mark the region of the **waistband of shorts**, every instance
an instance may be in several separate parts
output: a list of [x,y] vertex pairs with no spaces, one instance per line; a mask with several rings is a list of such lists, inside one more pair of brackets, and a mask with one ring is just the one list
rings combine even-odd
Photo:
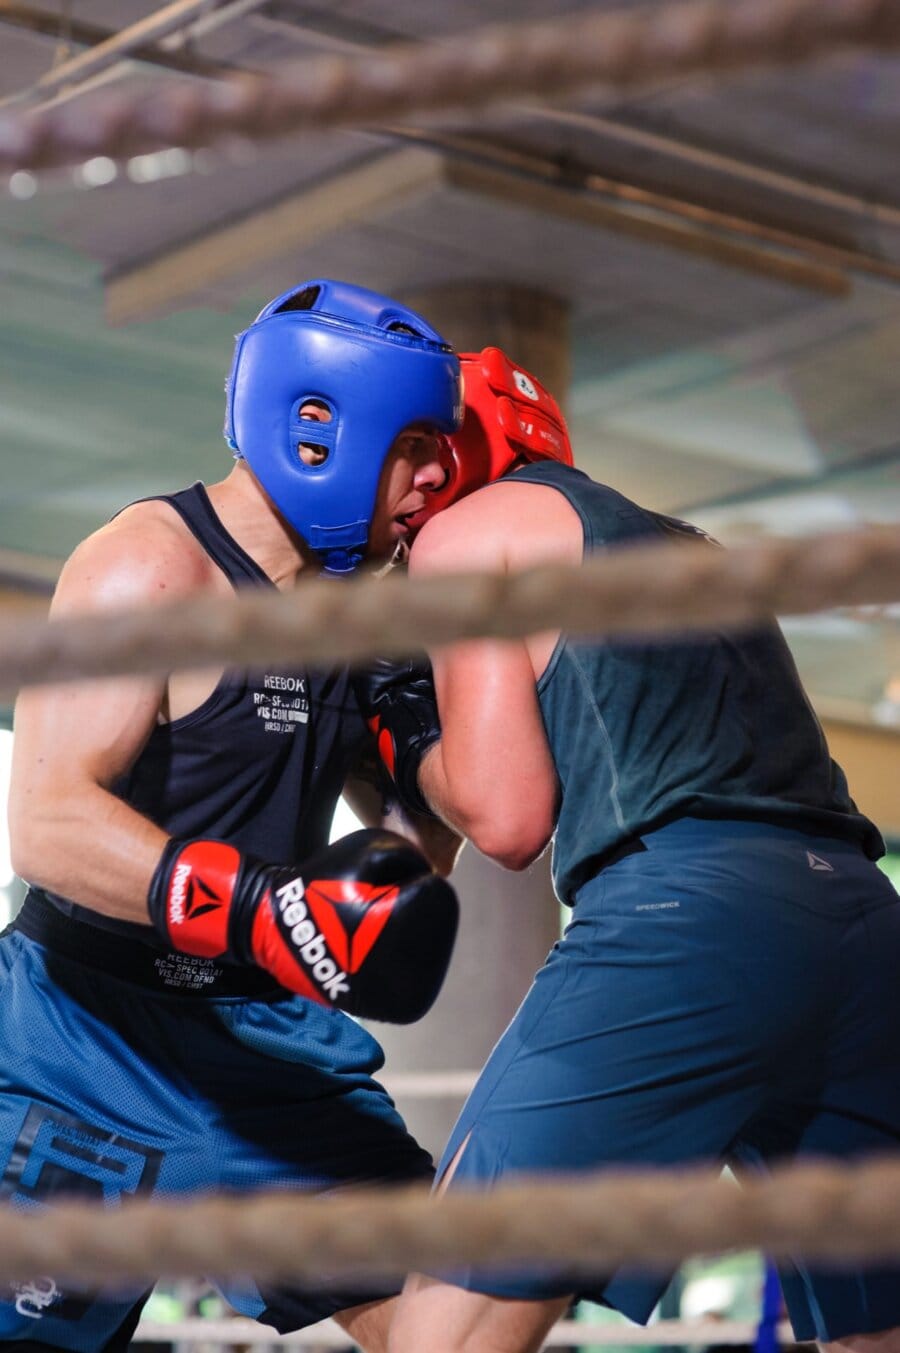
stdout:
[[50,952],[77,964],[97,970],[113,978],[171,996],[212,999],[227,997],[270,999],[287,994],[267,973],[259,969],[218,963],[213,960],[179,953],[126,936],[121,936],[62,913],[42,893],[31,889],[6,933],[18,932]]
[[570,893],[577,900],[578,894],[602,873],[632,855],[661,853],[686,850],[701,851],[710,847],[757,848],[764,843],[788,845],[813,852],[828,850],[860,860],[868,858],[858,840],[810,830],[807,826],[793,826],[755,817],[705,817],[682,815],[671,820],[656,824],[636,835],[625,838],[606,851],[584,861],[575,875],[575,884]]
[[748,814],[743,816],[703,816],[690,814],[677,817],[642,833],[640,840],[645,850],[666,849],[673,845],[712,843],[754,844],[767,841],[817,850],[830,849],[858,857],[866,857],[859,839],[853,834],[839,835],[801,820],[780,821]]

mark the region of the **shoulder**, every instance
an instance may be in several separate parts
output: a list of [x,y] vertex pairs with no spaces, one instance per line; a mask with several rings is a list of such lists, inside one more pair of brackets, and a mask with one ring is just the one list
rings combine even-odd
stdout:
[[119,609],[134,605],[147,605],[180,599],[209,586],[215,565],[172,510],[160,502],[137,503],[81,542],[63,567],[52,606],[55,614],[78,610]]
[[467,566],[475,567],[488,565],[501,554],[504,534],[502,520],[491,506],[478,501],[487,496],[482,489],[445,509],[429,520],[417,535],[411,549],[410,568],[412,573],[421,571],[456,570]]
[[410,564],[413,572],[508,568],[517,569],[548,560],[577,561],[582,557],[583,529],[578,513],[558,489],[529,481],[517,482],[514,475],[472,493],[433,517],[421,530],[412,548]]

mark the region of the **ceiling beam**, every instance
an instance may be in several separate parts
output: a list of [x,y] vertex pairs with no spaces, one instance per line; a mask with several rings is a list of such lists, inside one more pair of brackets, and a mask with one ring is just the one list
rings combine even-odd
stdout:
[[[819,0],[735,0],[725,6],[716,0],[675,0],[667,4],[585,12],[536,21],[496,24],[430,40],[398,43],[358,58],[333,55],[280,66],[258,80],[232,79],[224,90],[207,91],[163,119],[144,89],[88,111],[77,136],[51,115],[7,116],[0,127],[0,163],[14,171],[61,167],[92,155],[122,157],[175,144],[193,149],[232,139],[237,132],[266,139],[314,128],[317,132],[451,113],[463,106],[469,114],[524,97],[569,97],[578,89],[599,84],[633,92],[658,87],[659,81],[813,60],[850,49],[892,51],[900,47],[900,26],[896,4],[837,0],[824,7]],[[176,0],[173,9],[199,0]]]
[[[83,95],[129,71],[132,62],[146,60],[147,49],[178,53],[176,44],[196,39],[259,8],[267,0],[176,0],[172,4],[121,30],[108,32],[106,37],[83,52],[53,67],[33,84],[1,100],[0,107],[12,104],[27,104],[32,112],[38,112]],[[218,80],[249,73],[246,68],[197,61],[194,68],[180,67],[180,73]]]
[[219,8],[225,0],[173,0],[170,4],[154,11],[137,22],[111,34],[103,41],[55,66],[39,79],[33,89],[42,96],[48,96],[70,84],[85,80],[102,72],[111,65],[127,57],[148,44],[157,42],[173,33],[182,31],[211,8]]
[[900,207],[867,196],[863,196],[834,184],[825,184],[727,153],[655,131],[625,123],[614,118],[580,110],[524,104],[518,110],[530,117],[581,128],[605,138],[622,142],[686,164],[786,196],[809,205],[820,206],[858,218],[870,224],[892,227],[900,226]]
[[[620,204],[619,218],[624,233],[642,233],[642,225],[673,221],[699,228],[703,238],[735,239],[763,246],[766,256],[771,258],[773,249],[837,271],[869,275],[896,285],[900,283],[900,264],[849,246],[834,244],[820,238],[776,227],[699,202],[666,194],[602,175],[576,163],[567,162],[564,166],[551,157],[515,149],[470,136],[396,128],[387,129],[398,141],[430,147],[449,158],[485,168],[501,182],[512,177],[595,202]],[[691,247],[691,252],[703,252],[702,248]],[[627,223],[637,223],[632,230]]]
[[828,295],[846,295],[850,289],[850,281],[844,269],[815,259],[801,251],[793,252],[731,237],[689,221],[668,218],[663,210],[654,217],[589,192],[575,182],[570,186],[558,177],[556,182],[538,179],[496,166],[448,159],[446,170],[448,182],[473,194],[603,230],[695,255],[713,262]]
[[[705,228],[695,221],[670,218],[662,209],[653,215],[560,180],[558,168],[550,163],[543,178],[510,167],[490,152],[461,155],[458,138],[440,138],[410,137],[412,144],[359,166],[234,222],[209,231],[158,256],[121,270],[106,280],[105,312],[109,324],[121,325],[178,310],[216,286],[240,284],[277,258],[293,256],[337,231],[402,209],[404,197],[447,186],[479,198],[497,201],[675,249],[802,288],[830,295],[845,295],[851,286],[845,270],[804,254],[801,240],[793,253]],[[435,149],[447,146],[448,156]]]
[[267,206],[245,218],[210,231],[163,254],[113,275],[105,284],[105,313],[109,324],[120,325],[177,310],[213,286],[251,280],[263,265],[294,254],[349,226],[372,219],[384,211],[401,209],[404,203],[442,181],[442,157],[418,148],[405,148],[363,163],[310,189]]
[[[774,167],[761,164],[590,111],[525,101],[513,105],[513,111],[529,117],[578,127],[680,161],[789,196],[809,204],[828,207],[878,225],[900,226],[900,207],[860,195],[838,185],[818,183]],[[270,0],[264,11],[253,16],[254,24],[278,29],[315,48],[358,55],[384,47],[403,36],[395,30],[361,24],[357,16],[349,20],[340,15],[320,16],[317,25],[298,18],[297,10],[282,0]]]
[[[79,47],[93,49],[115,37],[115,30],[85,22],[74,17],[63,18],[59,11],[38,10],[12,0],[0,0],[0,26],[24,30],[58,43],[67,42]],[[161,44],[143,44],[129,53],[131,60],[188,75],[220,79],[235,69],[221,62],[207,62],[200,58],[178,50],[168,50]]]

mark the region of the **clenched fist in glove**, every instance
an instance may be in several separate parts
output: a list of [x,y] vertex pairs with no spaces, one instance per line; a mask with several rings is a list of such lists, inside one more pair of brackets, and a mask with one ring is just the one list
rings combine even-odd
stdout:
[[353,672],[352,685],[364,717],[375,735],[380,758],[396,787],[403,805],[414,812],[432,815],[432,811],[422,796],[418,783],[418,770],[424,753],[442,737],[431,665],[424,657],[420,660],[397,660],[379,659]]
[[458,922],[458,904],[453,888],[432,871],[424,856],[403,838],[391,832],[365,828],[317,852],[297,868],[265,864],[220,841],[201,839],[168,842],[155,872],[147,899],[152,922],[165,941],[180,952],[260,966],[288,990],[361,1017],[398,1023],[412,1023],[427,1012],[439,992],[451,955]]

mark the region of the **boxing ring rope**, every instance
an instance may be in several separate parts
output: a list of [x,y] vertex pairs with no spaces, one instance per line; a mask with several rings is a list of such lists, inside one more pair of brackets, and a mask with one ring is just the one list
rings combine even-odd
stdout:
[[257,1280],[315,1282],[318,1287],[401,1275],[411,1269],[446,1270],[462,1264],[496,1265],[545,1264],[573,1272],[603,1272],[623,1264],[670,1268],[690,1256],[762,1248],[773,1261],[797,1255],[838,1265],[856,1260],[900,1258],[900,1163],[893,1160],[852,1165],[803,1164],[748,1178],[740,1189],[707,1171],[604,1171],[571,1178],[524,1178],[484,1194],[456,1192],[438,1200],[420,1186],[360,1190],[315,1196],[281,1192],[160,1200],[132,1199],[111,1210],[100,1204],[61,1201],[46,1211],[0,1211],[0,1272],[6,1282],[26,1282],[36,1274],[106,1287],[180,1276],[233,1278],[252,1273]]
[[5,113],[0,119],[0,170],[42,169],[76,163],[98,155],[120,158],[168,146],[196,148],[234,137],[265,139],[300,130],[358,127],[463,108],[471,110],[509,99],[566,96],[589,84],[631,90],[664,79],[814,58],[857,46],[888,50],[900,47],[900,5],[894,0],[682,0],[649,8],[554,17],[552,21],[491,26],[435,41],[398,44],[366,52],[363,57],[328,56],[287,64],[273,74],[232,78],[210,87],[166,87],[142,94],[106,93],[86,98],[76,107]]
[[[544,1262],[588,1272],[625,1264],[673,1265],[690,1256],[760,1248],[775,1259],[796,1256],[840,1262],[900,1257],[900,1162],[849,1165],[806,1164],[747,1179],[739,1190],[706,1172],[612,1171],[575,1178],[522,1180],[484,1194],[434,1199],[420,1189],[364,1190],[319,1198],[287,1192],[163,1200],[131,1199],[116,1208],[64,1201],[45,1212],[0,1207],[0,1278],[15,1284],[49,1272],[58,1280],[101,1284],[206,1275],[315,1282],[319,1287],[465,1263]],[[773,540],[723,551],[692,543],[631,547],[589,559],[580,569],[546,565],[515,574],[338,582],[276,595],[262,592],[54,621],[0,619],[0,693],[33,683],[210,666],[326,665],[482,636],[514,637],[552,628],[574,635],[639,636],[753,624],[775,614],[803,614],[837,606],[885,606],[900,600],[900,527],[885,526],[802,539]],[[161,87],[149,93],[92,95],[76,107],[0,113],[0,171],[53,169],[100,155],[120,158],[171,145],[195,148],[241,138],[268,139],[296,131],[356,127],[486,106],[505,99],[566,96],[589,84],[629,90],[676,77],[811,59],[855,47],[900,50],[900,2],[890,0],[683,0],[652,8],[565,16],[549,22],[492,26],[458,38],[381,48],[359,58],[326,56],[209,86]],[[660,1321],[647,1329],[563,1320],[545,1344],[687,1345],[752,1343],[758,1326],[748,1321]],[[251,1320],[142,1321],[134,1340],[347,1348],[348,1336],[331,1322],[281,1338]],[[474,1072],[419,1077],[423,1097],[466,1093]]]
[[[107,1284],[189,1274],[308,1280],[324,1287],[336,1277],[399,1274],[414,1266],[437,1270],[461,1263],[543,1262],[599,1271],[624,1263],[675,1265],[688,1255],[761,1248],[774,1258],[797,1254],[840,1261],[900,1256],[900,1162],[845,1167],[801,1165],[736,1189],[705,1173],[608,1173],[575,1179],[522,1181],[485,1195],[454,1194],[438,1202],[419,1190],[363,1191],[327,1198],[276,1194],[126,1202],[116,1209],[64,1202],[45,1212],[0,1211],[0,1273],[8,1283],[51,1272],[55,1279]],[[0,685],[228,662],[234,665],[323,663],[487,634],[509,636],[558,627],[570,633],[637,634],[751,623],[769,614],[890,603],[900,597],[900,528],[886,526],[719,550],[704,542],[629,547],[594,556],[580,568],[545,566],[514,575],[469,575],[320,582],[287,594],[247,593],[229,600],[211,598],[126,613],[106,613],[55,621],[7,621],[0,632]]]
[[[643,1347],[647,1345],[701,1347],[712,1345],[752,1345],[759,1326],[751,1321],[687,1320],[662,1320],[645,1327],[615,1323],[598,1323],[566,1319],[558,1322],[546,1337],[542,1347],[594,1345]],[[141,1320],[131,1343],[156,1342],[195,1342],[303,1348],[307,1347],[345,1349],[352,1346],[349,1336],[332,1320],[289,1334],[281,1336],[251,1320],[242,1318],[224,1319],[188,1318],[172,1322]],[[793,1337],[790,1325],[785,1321],[776,1328],[779,1343],[792,1343]]]
[[696,631],[711,627],[746,626],[775,614],[801,614],[837,606],[883,605],[900,600],[900,526],[887,525],[797,539],[774,539],[721,551],[702,541],[621,548],[592,556],[581,567],[547,565],[508,575],[475,573],[413,578],[395,576],[305,585],[289,593],[244,592],[233,598],[200,597],[158,607],[63,618],[50,622],[27,616],[0,623],[0,691],[8,693],[25,684],[219,665],[250,667],[306,665],[325,666],[375,655],[410,653],[458,639],[489,636],[509,638],[557,628],[571,635],[618,636]]

